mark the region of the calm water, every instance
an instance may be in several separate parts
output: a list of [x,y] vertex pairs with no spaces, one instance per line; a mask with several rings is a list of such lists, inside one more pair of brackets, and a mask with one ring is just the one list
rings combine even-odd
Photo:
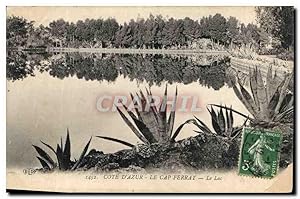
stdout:
[[[40,145],[39,140],[43,140],[53,146],[60,142],[60,137],[66,138],[66,128],[70,128],[72,148],[72,156],[78,158],[85,144],[92,135],[103,135],[115,137],[135,144],[139,141],[124,122],[117,112],[100,112],[96,107],[98,97],[105,95],[128,95],[129,92],[133,92],[150,87],[153,93],[161,96],[165,85],[168,84],[168,94],[173,97],[176,85],[180,96],[195,96],[198,100],[198,105],[203,110],[199,112],[178,112],[175,121],[175,128],[195,115],[203,120],[211,127],[211,121],[206,108],[206,104],[213,103],[231,105],[237,110],[247,113],[246,109],[236,97],[228,81],[228,70],[229,64],[223,56],[209,56],[187,57],[157,55],[153,56],[131,55],[122,55],[78,54],[80,53],[41,55],[32,55],[16,52],[8,53],[7,60],[7,167],[39,166],[32,144]],[[90,147],[107,152],[114,152],[125,147],[121,145],[94,138]],[[182,139],[196,134],[192,131],[195,127],[191,125],[185,127],[177,139]],[[239,125],[243,119],[237,116],[234,121]]]

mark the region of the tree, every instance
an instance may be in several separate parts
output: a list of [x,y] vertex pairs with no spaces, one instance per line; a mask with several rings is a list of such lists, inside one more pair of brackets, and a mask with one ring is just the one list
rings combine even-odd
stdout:
[[209,25],[209,33],[212,39],[216,40],[218,44],[220,42],[225,43],[227,40],[226,36],[227,30],[227,26],[225,17],[222,16],[222,15],[218,13],[212,17],[210,22]]
[[149,17],[145,22],[145,35],[144,37],[145,45],[148,49],[148,47],[154,48],[155,31],[155,18],[151,13]]
[[116,33],[117,32],[119,28],[119,25],[114,18],[109,18],[105,20],[99,19],[95,22],[95,35],[97,41],[101,42],[103,48],[104,47],[105,47],[112,43],[113,43]]
[[163,29],[162,34],[163,35],[162,44],[168,47],[177,46],[182,44],[185,38],[184,37],[182,33],[183,33],[183,20],[179,21],[180,20],[175,20],[174,18],[170,18],[166,23]]
[[33,21],[30,21],[30,22],[23,18],[14,16],[13,16],[6,18],[6,32],[7,46],[11,47],[15,47],[22,46],[26,45],[26,42],[29,36],[29,31],[30,33],[33,29]]
[[184,28],[183,33],[185,36],[187,41],[191,41],[195,39],[198,39],[201,35],[201,31],[200,26],[198,22],[199,21],[195,21],[189,18],[190,17],[185,17],[183,21],[184,25]]
[[56,38],[64,40],[64,38],[65,40],[67,36],[67,32],[69,24],[69,23],[63,20],[64,19],[61,19],[54,21],[49,24],[49,30],[52,36],[56,37]]
[[132,34],[133,22],[131,22],[131,25],[130,25],[126,23],[125,22],[123,26],[120,26],[120,29],[116,32],[116,36],[115,43],[116,47],[123,47],[127,48],[131,46],[131,43],[133,39]]
[[155,19],[156,30],[154,35],[155,47],[156,48],[161,48],[159,49],[163,48],[162,38],[163,36],[163,30],[165,25],[165,21],[162,16],[163,15],[157,15]]
[[283,6],[279,6],[281,7],[256,7],[256,9],[257,19],[262,29],[272,36],[273,37],[279,39],[283,48],[287,48],[294,45],[294,18],[295,12],[293,7]]
[[209,38],[218,43],[226,44],[228,41],[227,33],[228,25],[225,17],[218,13],[213,16],[205,17],[203,17],[200,21],[200,27],[202,30],[202,37],[207,38]]
[[50,36],[49,29],[46,27],[42,25],[40,25],[40,26],[36,28],[31,30],[27,39],[27,46],[44,46],[49,45],[51,41],[50,40]]
[[227,36],[229,40],[229,42],[232,46],[232,43],[235,43],[235,45],[238,41],[239,29],[238,24],[238,20],[234,17],[229,17],[228,21],[227,22]]
[[278,17],[281,23],[279,31],[279,34],[282,41],[282,44],[283,48],[287,48],[291,46],[294,46],[294,20],[295,12],[293,7],[282,7],[282,9],[280,9]]
[[76,26],[72,21],[69,26],[67,28],[67,41],[72,44],[75,42],[75,36]]

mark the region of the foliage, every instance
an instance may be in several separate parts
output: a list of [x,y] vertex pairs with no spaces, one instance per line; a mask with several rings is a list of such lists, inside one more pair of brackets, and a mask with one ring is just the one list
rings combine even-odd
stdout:
[[228,27],[225,17],[224,17],[220,14],[218,13],[213,16],[205,17],[201,19],[200,23],[203,28],[203,36],[207,38],[210,38],[217,41],[217,42],[221,42],[225,44],[227,40],[227,31]]
[[293,7],[289,6],[276,6],[271,7],[256,7],[256,10],[258,21],[265,32],[271,34],[274,38],[278,38],[281,42],[281,44],[283,48],[287,48],[291,46],[294,46],[294,21],[295,11]]
[[[271,127],[283,124],[288,125],[292,123],[289,120],[294,116],[292,116],[294,109],[294,96],[292,92],[288,88],[290,83],[293,79],[293,73],[286,75],[283,80],[280,80],[275,71],[274,76],[273,74],[271,66],[270,66],[267,73],[266,82],[264,83],[260,70],[256,68],[249,71],[250,82],[250,86],[251,92],[247,91],[247,90],[242,84],[240,80],[237,81],[239,85],[233,84],[233,89],[236,95],[239,99],[244,105],[253,117],[254,118],[250,118],[253,125],[258,125],[262,127]],[[248,117],[238,111],[233,111],[245,117]],[[215,105],[221,107],[223,106]]]
[[64,147],[63,142],[61,138],[61,145],[57,144],[57,148],[56,150],[51,146],[41,141],[41,143],[47,147],[55,154],[57,159],[57,163],[52,159],[50,155],[41,148],[35,145],[33,145],[33,146],[39,155],[37,157],[41,164],[43,168],[43,169],[48,170],[54,169],[58,166],[59,170],[74,170],[78,168],[81,164],[84,158],[87,151],[92,138],[91,137],[88,143],[87,143],[80,156],[78,160],[72,161],[71,158],[71,142],[69,134],[69,130],[67,128],[67,135]]
[[25,46],[29,35],[27,34],[33,30],[33,23],[31,20],[30,22],[27,20],[21,17],[13,16],[9,17],[7,17],[6,22],[6,34],[7,46],[10,47],[14,47]]
[[6,58],[6,78],[9,80],[15,80],[22,79],[28,76],[29,75],[33,76],[33,68],[28,66],[26,63],[26,58],[25,54],[17,52],[11,53],[13,52],[8,52]]
[[[193,120],[188,120],[180,125],[173,134],[174,123],[175,121],[175,110],[177,95],[177,88],[175,95],[172,107],[169,115],[167,118],[167,87],[166,85],[164,96],[159,108],[157,108],[153,103],[153,99],[151,91],[147,90],[147,96],[141,90],[139,95],[137,92],[136,95],[131,94],[132,100],[135,106],[134,109],[135,113],[127,108],[124,104],[123,107],[127,112],[131,119],[131,120],[117,107],[118,112],[124,121],[129,127],[136,136],[145,144],[161,143],[174,142],[176,138],[184,126],[185,125],[193,122]],[[124,141],[104,136],[96,136],[100,138],[120,143],[130,147],[135,146],[125,141]]]
[[205,123],[195,116],[194,116],[197,122],[193,123],[199,128],[200,131],[194,131],[200,134],[202,133],[207,134],[214,135],[218,137],[228,139],[226,140],[231,141],[233,140],[239,136],[244,125],[245,125],[247,121],[246,119],[244,123],[245,124],[240,127],[233,127],[234,120],[233,116],[233,112],[232,109],[226,109],[226,106],[225,109],[225,115],[221,106],[219,111],[215,112],[215,111],[212,106],[210,111],[208,108],[211,118],[212,124],[214,131],[211,131]]
[[[252,24],[245,25],[243,24],[239,25],[239,21],[234,17],[227,18],[218,13],[213,16],[206,17],[196,20],[186,17],[184,19],[166,18],[160,15],[155,16],[150,14],[147,19],[141,18],[133,19],[123,24],[118,24],[114,18],[102,19],[103,18],[79,20],[75,23],[66,21],[62,19],[55,20],[49,23],[47,27],[32,28],[32,30],[22,29],[22,34],[26,34],[30,33],[31,38],[29,42],[35,44],[36,41],[45,40],[44,42],[40,42],[51,46],[52,41],[59,39],[62,43],[63,47],[93,47],[140,48],[150,48],[154,49],[177,48],[193,48],[195,42],[201,38],[207,38],[226,47],[232,46],[261,44],[265,39],[262,29]],[[14,33],[14,25],[12,28],[8,28],[7,32],[8,36]],[[213,44],[212,49],[218,50],[218,44]],[[21,45],[21,43],[17,43],[15,46]]]
[[278,54],[277,55],[276,57],[283,60],[290,61],[294,61],[294,50],[284,50],[284,51]]

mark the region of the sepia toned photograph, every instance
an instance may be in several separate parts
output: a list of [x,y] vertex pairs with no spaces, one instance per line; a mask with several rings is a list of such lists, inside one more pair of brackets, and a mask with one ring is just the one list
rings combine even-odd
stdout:
[[294,159],[295,129],[294,125],[295,45],[295,9],[291,6],[274,6],[230,7],[226,6],[204,7],[197,6],[191,7],[108,7],[75,7],[7,6],[6,11],[6,187],[8,192],[19,191],[36,191],[62,193],[294,193]]

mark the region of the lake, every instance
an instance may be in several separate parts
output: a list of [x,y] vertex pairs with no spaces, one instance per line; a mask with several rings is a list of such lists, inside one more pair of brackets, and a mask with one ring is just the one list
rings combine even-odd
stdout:
[[[7,57],[7,166],[11,168],[18,167],[31,167],[40,166],[32,144],[40,145],[40,140],[44,141],[53,146],[60,142],[61,137],[65,138],[68,127],[70,131],[72,157],[78,158],[83,148],[91,136],[100,135],[115,137],[136,144],[140,141],[129,128],[116,111],[100,111],[97,104],[102,96],[129,96],[129,93],[134,93],[149,87],[154,95],[163,96],[165,86],[168,85],[168,96],[173,97],[177,86],[179,100],[184,96],[191,96],[197,100],[198,111],[189,110],[185,112],[176,111],[175,128],[185,121],[196,116],[204,121],[212,129],[210,116],[206,108],[207,104],[214,103],[228,106],[232,105],[234,109],[247,114],[247,110],[235,95],[230,85],[230,61],[222,55],[181,56],[173,55],[127,55],[80,53],[27,54],[20,52],[8,52]],[[94,148],[109,153],[124,149],[123,145],[93,138],[90,149]],[[198,130],[192,125],[186,125],[177,138],[182,139],[196,135],[193,130]],[[235,115],[235,124],[243,123],[243,118]]]

